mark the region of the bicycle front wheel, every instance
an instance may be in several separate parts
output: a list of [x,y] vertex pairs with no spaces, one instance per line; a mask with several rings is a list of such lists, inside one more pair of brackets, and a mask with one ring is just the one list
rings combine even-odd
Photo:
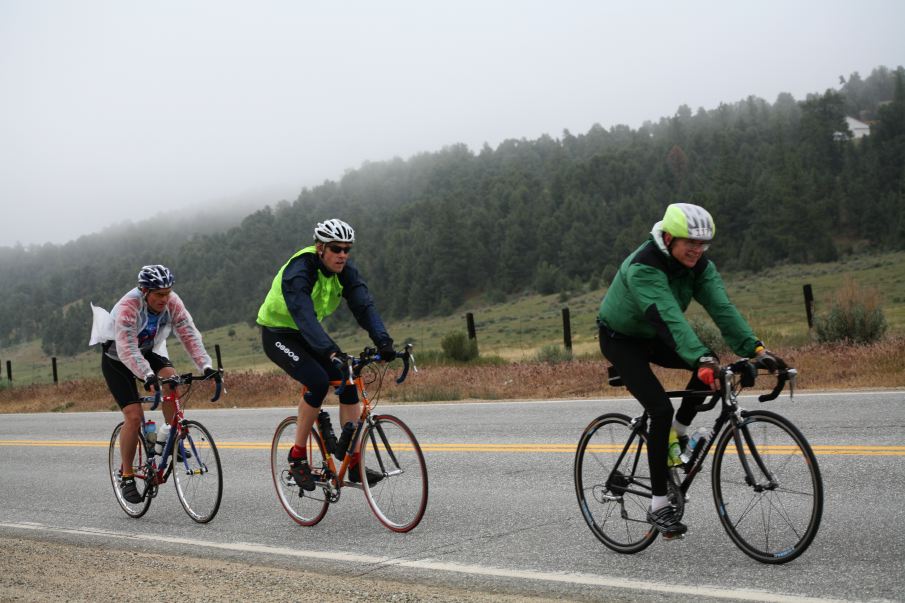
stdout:
[[136,487],[143,498],[140,503],[131,503],[124,498],[121,490],[122,472],[123,467],[120,442],[120,436],[124,423],[120,422],[114,429],[109,444],[108,458],[109,474],[117,502],[128,515],[134,518],[139,518],[147,512],[153,498],[150,492],[145,492],[148,488],[146,463],[147,459],[144,446],[144,436],[140,433],[133,459],[132,466]]
[[[743,420],[734,430],[731,426],[723,431],[715,447],[712,476],[712,484],[718,516],[733,542],[746,554],[762,563],[777,564],[789,562],[803,553],[814,539],[820,523],[823,506],[823,488],[818,463],[807,441],[797,428],[784,417],[768,411],[743,412]],[[745,470],[746,465],[750,473],[750,479]]]
[[362,487],[369,506],[382,524],[395,532],[408,532],[418,525],[425,513],[428,497],[428,479],[425,461],[419,444],[410,429],[399,419],[390,415],[374,415],[372,424],[365,428],[361,437],[361,452],[359,465],[383,473],[383,480],[369,486],[368,479],[362,479]]
[[[280,503],[292,519],[301,525],[312,526],[321,521],[329,508],[327,488],[319,487],[312,491],[305,491],[296,484],[289,471],[288,455],[295,442],[297,427],[297,417],[289,416],[278,425],[272,442],[271,453],[271,468],[273,480]],[[307,445],[307,455],[311,469],[315,474],[324,475],[327,469],[326,455],[316,428],[312,428]]]
[[652,494],[645,432],[635,432],[628,416],[609,412],[594,419],[585,429],[579,441],[574,463],[574,482],[579,505],[585,520],[594,535],[609,548],[617,552],[627,554],[636,553],[646,548],[655,540],[657,533],[646,520]]
[[[189,420],[184,422],[180,435],[176,440],[178,455],[174,452],[171,458],[173,465],[172,471],[179,500],[186,512],[197,523],[207,523],[214,518],[221,504],[223,482],[220,458],[214,441],[208,430],[197,421]],[[180,455],[183,460],[177,460]]]

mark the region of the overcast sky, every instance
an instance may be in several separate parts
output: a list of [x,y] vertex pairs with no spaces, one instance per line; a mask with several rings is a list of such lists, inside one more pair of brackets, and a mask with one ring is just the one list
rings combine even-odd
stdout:
[[674,114],[681,104],[708,109],[755,94],[771,103],[784,91],[798,98],[838,86],[840,75],[905,64],[905,3],[900,0],[708,2],[511,1],[249,1],[0,0],[0,246],[67,241],[114,224],[225,199],[247,199],[262,205],[296,197],[302,188],[336,178],[363,162],[402,158],[462,141],[474,150],[509,139],[584,133],[594,124],[638,126]]

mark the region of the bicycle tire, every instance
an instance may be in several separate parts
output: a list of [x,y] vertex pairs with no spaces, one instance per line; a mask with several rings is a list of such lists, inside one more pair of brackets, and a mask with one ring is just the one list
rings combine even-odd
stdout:
[[361,484],[366,499],[373,513],[384,526],[396,532],[405,533],[416,527],[424,516],[428,499],[428,477],[426,465],[420,446],[412,432],[403,421],[392,415],[374,415],[372,423],[364,428],[361,439],[359,467],[366,467],[383,472],[385,478],[373,485],[369,485],[367,479],[362,479]]
[[[768,411],[743,412],[743,420],[738,429],[743,451],[759,487],[755,488],[747,483],[731,426],[722,432],[715,446],[712,475],[712,484],[717,513],[724,528],[735,544],[750,557],[765,564],[780,564],[789,562],[801,555],[813,541],[819,528],[823,507],[823,488],[818,463],[805,437],[788,419]],[[764,467],[773,475],[773,482],[763,472]]]
[[[286,512],[296,523],[305,526],[313,526],[322,520],[328,510],[330,502],[326,489],[320,486],[313,491],[305,491],[298,487],[290,476],[287,457],[295,441],[297,422],[296,416],[291,416],[284,419],[276,428],[271,447],[271,472],[278,499]],[[312,471],[324,473],[327,469],[326,455],[319,435],[316,428],[312,427],[307,446],[307,454]]]
[[123,497],[120,485],[122,477],[121,471],[122,463],[121,448],[119,444],[120,435],[124,422],[120,422],[113,430],[110,441],[108,455],[108,465],[111,482],[117,502],[127,515],[134,518],[140,518],[146,513],[153,499],[152,495],[145,495],[148,484],[146,472],[146,465],[147,457],[145,453],[144,435],[140,433],[133,462],[133,469],[136,487],[144,499],[139,503],[131,503],[127,501]]
[[611,550],[624,554],[634,554],[647,548],[659,534],[646,520],[651,498],[651,483],[645,433],[640,433],[625,455],[621,455],[633,431],[630,417],[616,413],[606,413],[592,420],[582,434],[577,447],[573,470],[576,494],[583,517],[594,535]]
[[[200,422],[188,420],[183,423],[181,434],[175,439],[176,448],[171,456],[171,466],[178,498],[184,509],[191,519],[198,523],[209,523],[216,515],[222,500],[223,482],[222,468],[218,451],[213,438],[208,430]],[[177,461],[176,449],[183,453],[183,461]]]

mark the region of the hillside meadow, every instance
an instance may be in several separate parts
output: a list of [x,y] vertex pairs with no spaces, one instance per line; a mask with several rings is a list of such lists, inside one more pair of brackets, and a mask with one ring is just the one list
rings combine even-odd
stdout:
[[[494,302],[477,298],[450,316],[387,323],[397,342],[408,341],[415,343],[415,355],[426,359],[405,384],[387,386],[384,399],[401,402],[619,396],[626,392],[608,387],[603,376],[604,362],[597,347],[595,320],[597,307],[606,289],[545,295],[527,295]],[[790,265],[758,273],[724,275],[730,296],[764,341],[801,370],[800,389],[905,388],[905,252],[882,255],[855,257],[840,262],[802,266]],[[78,411],[116,409],[100,377],[98,349],[58,360],[59,386],[52,383],[51,361],[41,352],[37,340],[0,350],[0,412]],[[297,385],[274,369],[261,350],[258,330],[244,323],[203,331],[210,352],[219,344],[227,376],[228,392],[222,404],[231,407],[294,405],[298,398]],[[811,284],[818,318],[829,309],[835,295],[847,281],[871,295],[879,296],[889,327],[885,341],[870,346],[818,345],[807,325],[802,286]],[[438,361],[442,338],[452,332],[466,330],[465,313],[473,313],[481,360],[464,366]],[[366,333],[346,327],[332,333],[345,351],[356,352],[368,343]],[[563,308],[570,309],[573,360],[563,361],[563,343]],[[179,370],[192,369],[177,340],[169,340],[170,353]],[[689,316],[699,328],[714,330],[701,308],[693,304]],[[663,377],[671,387],[682,387],[685,377],[680,371],[663,371]],[[5,362],[12,363],[13,381],[10,385]]]

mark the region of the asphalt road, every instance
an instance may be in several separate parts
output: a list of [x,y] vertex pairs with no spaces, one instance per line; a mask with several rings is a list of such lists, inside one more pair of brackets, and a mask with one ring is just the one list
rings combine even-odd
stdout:
[[[217,518],[208,525],[197,525],[181,510],[174,487],[167,483],[143,519],[129,519],[115,503],[106,469],[108,440],[120,413],[0,415],[0,534],[115,547],[177,551],[198,556],[382,577],[507,593],[581,599],[684,600],[695,598],[792,601],[807,598],[846,600],[902,600],[905,595],[905,466],[905,392],[852,392],[788,395],[764,406],[791,418],[813,445],[839,446],[818,455],[825,489],[824,518],[815,542],[801,558],[783,566],[763,566],[740,552],[724,532],[715,514],[708,469],[694,484],[684,519],[691,529],[684,541],[658,542],[640,554],[625,556],[610,551],[595,539],[580,516],[572,480],[573,449],[585,425],[595,416],[612,410],[636,415],[640,407],[632,400],[599,400],[381,406],[378,411],[398,415],[411,426],[425,450],[430,480],[430,498],[424,521],[410,534],[392,534],[373,517],[360,491],[348,490],[317,527],[296,526],[277,502],[270,476],[269,445],[276,423],[295,409],[213,409],[205,404],[186,413],[209,428],[219,445],[225,475],[223,503]],[[742,397],[743,407],[762,406],[751,397]],[[484,445],[514,445],[511,451],[492,450]],[[457,451],[441,444],[468,444]],[[879,446],[871,452],[856,446]]]

